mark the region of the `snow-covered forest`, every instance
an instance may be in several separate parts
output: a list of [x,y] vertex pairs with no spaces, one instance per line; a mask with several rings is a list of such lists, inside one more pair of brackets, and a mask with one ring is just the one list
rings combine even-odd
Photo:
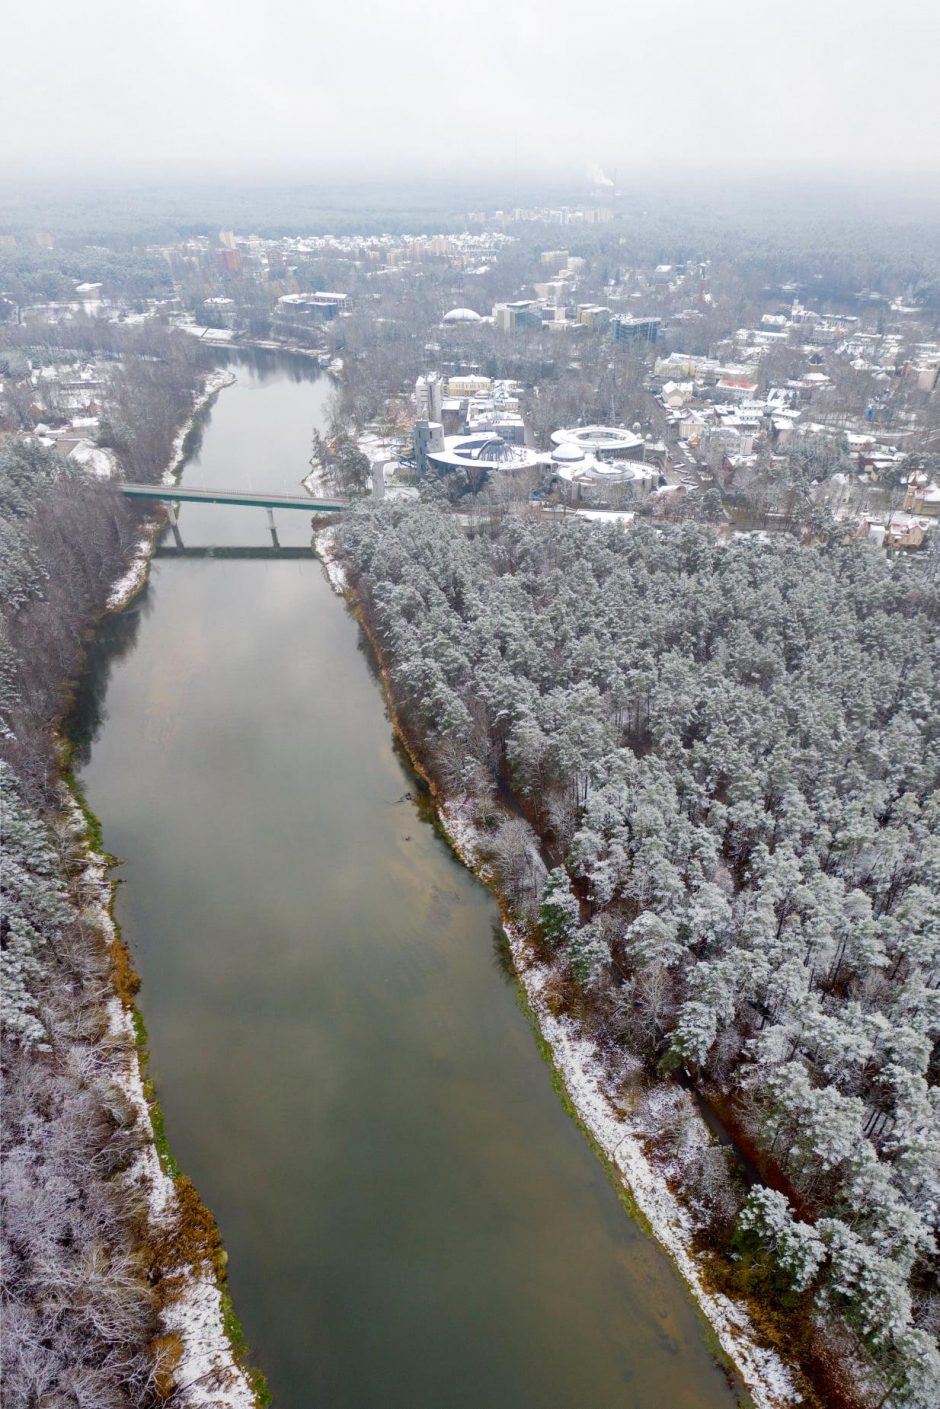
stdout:
[[160,1373],[148,1347],[158,1334],[158,1304],[140,1253],[143,1210],[138,1196],[121,1195],[120,1179],[150,1138],[124,1088],[130,1051],[110,1033],[104,1001],[110,987],[111,957],[102,934],[89,925],[69,891],[68,876],[81,862],[80,827],[60,825],[52,832],[26,801],[8,764],[0,764],[3,791],[4,1013],[3,1345],[5,1400],[11,1407],[50,1402],[114,1407],[145,1401]]
[[[940,1098],[937,1090],[940,958],[940,643],[938,587],[858,546],[805,549],[785,540],[720,547],[694,525],[662,533],[510,518],[471,533],[433,506],[357,510],[341,526],[340,551],[385,661],[403,725],[446,795],[471,800],[505,898],[557,965],[557,1009],[575,1015],[615,1065],[643,1067],[648,1090],[670,1079],[689,1085],[734,1138],[685,1169],[684,1193],[700,1214],[701,1239],[719,1285],[759,1306],[812,1379],[852,1403],[932,1406],[940,1397],[935,1227],[940,1206]],[[546,866],[538,865],[528,824],[536,829]]]
[[[217,1230],[189,1181],[181,1177],[172,1186],[161,1174],[138,1068],[138,1053],[129,1013],[137,981],[108,914],[110,887],[103,862],[90,856],[88,825],[62,784],[62,766],[54,731],[66,708],[90,629],[140,533],[140,513],[49,450],[33,443],[0,440],[0,798],[2,809],[0,1014],[2,1018],[2,1249],[0,1253],[3,1403],[15,1409],[41,1404],[106,1409],[179,1401],[176,1371],[185,1349],[182,1335],[170,1328],[170,1305],[181,1293],[188,1267],[213,1286],[223,1266]],[[223,1363],[218,1382],[235,1376]]]
[[67,684],[79,667],[88,625],[102,607],[111,581],[121,570],[128,550],[138,531],[138,516],[126,503],[51,451],[34,443],[0,440],[0,736],[3,751],[32,795],[51,797],[57,778],[51,728],[62,712]]

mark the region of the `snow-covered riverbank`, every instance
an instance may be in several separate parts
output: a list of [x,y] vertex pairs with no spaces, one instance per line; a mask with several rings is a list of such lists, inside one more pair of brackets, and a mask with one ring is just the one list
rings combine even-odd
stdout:
[[[672,1192],[664,1172],[650,1160],[643,1145],[651,1133],[636,1111],[625,1111],[612,1088],[602,1058],[593,1042],[568,1018],[554,1016],[546,999],[546,990],[555,976],[552,967],[538,960],[524,931],[508,923],[505,927],[517,973],[542,1036],[578,1118],[615,1170],[656,1239],[670,1254],[726,1354],[736,1366],[758,1409],[780,1409],[800,1402],[801,1396],[788,1368],[774,1351],[762,1345],[745,1307],[709,1289],[702,1263],[694,1250],[696,1223],[688,1208]],[[438,810],[454,848],[467,865],[486,880],[487,875],[470,803],[438,803]]]
[[[172,1279],[173,1291],[161,1308],[162,1333],[179,1353],[172,1367],[174,1402],[186,1409],[253,1409],[258,1399],[245,1371],[238,1363],[226,1330],[222,1290],[211,1268],[182,1266],[163,1268],[164,1280]],[[174,1178],[163,1169],[157,1149],[132,1011],[115,993],[106,1003],[111,1041],[127,1055],[120,1085],[137,1115],[138,1127],[151,1133],[123,1178],[144,1198],[154,1233],[169,1233],[180,1213]],[[88,846],[79,886],[83,903],[83,919],[102,933],[111,947],[120,944],[111,912],[114,891],[106,860]],[[140,591],[147,579],[153,549],[164,524],[155,518],[140,536],[126,570],[111,588],[107,601],[108,612],[119,611]],[[187,419],[174,440],[172,453],[161,480],[168,485],[177,481],[186,459],[186,440],[200,411],[237,378],[233,372],[221,369],[210,374]],[[74,796],[66,790],[65,804],[78,831],[85,832],[85,822]]]
[[[113,585],[107,600],[107,612],[120,611],[143,587],[147,579],[153,548],[164,526],[162,519],[154,519],[145,528],[131,553],[125,572]],[[219,369],[209,375],[201,392],[197,397],[190,415],[175,437],[171,456],[161,478],[163,484],[172,484],[177,480],[186,458],[185,443],[198,415],[222,389],[233,384],[237,378],[233,372],[223,369]]]
[[672,1193],[662,1172],[653,1165],[644,1149],[644,1137],[649,1134],[635,1115],[620,1110],[593,1042],[582,1035],[571,1020],[553,1016],[543,996],[553,970],[534,961],[524,936],[506,927],[514,962],[541,1033],[552,1052],[552,1059],[581,1122],[618,1173],[657,1240],[669,1252],[728,1357],[735,1363],[758,1409],[777,1409],[801,1401],[790,1372],[773,1350],[761,1346],[745,1307],[707,1288],[702,1264],[693,1250],[695,1223],[687,1208]]
[[[178,1353],[171,1371],[175,1385],[174,1402],[188,1409],[255,1409],[256,1397],[245,1371],[237,1362],[225,1331],[222,1293],[211,1270],[206,1267],[177,1266],[163,1268],[163,1279],[174,1288],[160,1310],[161,1334],[172,1339]],[[106,1002],[110,1043],[127,1054],[120,1084],[133,1109],[139,1127],[151,1133],[122,1179],[144,1199],[154,1233],[170,1233],[179,1214],[175,1181],[162,1167],[152,1132],[150,1106],[145,1089],[140,1052],[131,1012],[116,994]],[[103,934],[110,947],[120,943],[111,913],[112,885],[105,860],[89,848],[79,885],[82,901],[82,922]],[[84,831],[85,822],[73,797],[67,793],[65,802],[77,831]]]
[[336,549],[337,530],[335,526],[320,531],[316,536],[316,549],[323,563],[328,579],[335,592],[340,595],[345,595],[349,588],[347,573]]
[[[695,1250],[696,1222],[691,1212],[672,1191],[666,1172],[649,1157],[645,1145],[652,1130],[645,1128],[640,1110],[624,1110],[622,1097],[613,1090],[601,1053],[570,1019],[555,1017],[545,995],[556,974],[550,965],[540,962],[524,932],[509,924],[505,927],[516,970],[535,1020],[577,1117],[618,1176],[655,1238],[670,1255],[723,1350],[737,1370],[758,1409],[786,1409],[802,1400],[792,1372],[776,1352],[763,1344],[744,1306],[710,1289],[703,1262]],[[471,800],[451,801],[435,796],[438,812],[452,846],[465,865],[489,882]],[[338,546],[338,528],[323,530],[315,540],[332,589],[356,605]],[[694,1116],[702,1124],[702,1143],[710,1139],[700,1116]],[[663,1099],[667,1102],[672,1089],[663,1082]],[[655,1102],[646,1101],[646,1114]],[[394,703],[389,701],[394,721]]]

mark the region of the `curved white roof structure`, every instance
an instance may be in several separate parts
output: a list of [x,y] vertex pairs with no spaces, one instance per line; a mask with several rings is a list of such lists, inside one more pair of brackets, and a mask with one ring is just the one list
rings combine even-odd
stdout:
[[636,488],[651,487],[656,477],[655,469],[641,462],[626,460],[607,462],[598,459],[592,455],[583,455],[573,461],[558,463],[553,455],[553,468],[560,479],[573,486],[582,485],[599,490],[630,485]]
[[464,308],[455,308],[446,313],[442,321],[446,324],[463,323],[478,323],[482,321],[481,316],[472,309]]
[[600,457],[621,458],[635,456],[642,450],[643,442],[642,437],[622,428],[597,425],[582,427],[562,428],[553,433],[551,438],[554,446],[574,445],[586,454],[592,454]]
[[446,437],[443,450],[429,450],[428,462],[439,469],[483,470],[492,472],[533,468],[538,464],[538,455],[526,447],[508,442],[498,435],[489,432]]
[[578,445],[568,442],[562,442],[551,452],[551,462],[556,465],[572,464],[584,461],[587,452],[581,449]]

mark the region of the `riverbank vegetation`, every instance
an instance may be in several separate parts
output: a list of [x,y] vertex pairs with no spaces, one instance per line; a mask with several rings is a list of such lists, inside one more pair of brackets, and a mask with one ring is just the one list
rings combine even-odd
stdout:
[[161,1367],[148,1350],[158,1333],[158,1301],[139,1250],[145,1209],[137,1192],[121,1193],[121,1180],[149,1138],[122,1086],[131,1051],[110,1028],[107,1012],[111,960],[106,939],[81,908],[81,828],[61,822],[51,828],[28,802],[9,764],[3,764],[4,1042],[3,1314],[5,1399],[12,1406],[31,1405],[56,1392],[68,1397],[63,1402],[100,1406],[145,1403]]
[[3,751],[32,800],[48,804],[54,799],[57,780],[57,752],[53,729],[65,705],[67,686],[80,667],[87,628],[102,609],[111,580],[120,573],[129,550],[139,533],[139,512],[98,482],[91,481],[76,467],[35,442],[0,440],[0,646],[3,735]]
[[[699,1249],[721,1289],[749,1301],[763,1330],[794,1358],[827,1404],[932,1406],[940,1392],[935,1227],[940,1200],[937,1059],[940,914],[937,908],[940,660],[937,587],[895,571],[866,548],[744,542],[721,548],[692,525],[662,534],[509,517],[471,533],[431,506],[358,511],[342,524],[338,547],[383,656],[400,717],[446,797],[466,800],[507,904],[554,966],[550,1004],[590,1035],[625,1104],[645,1103],[648,1149],[695,1213]],[[723,1140],[704,1140],[693,1100],[703,1103]]]
[[157,482],[171,459],[176,433],[192,412],[194,388],[206,376],[205,356],[195,344],[156,322],[128,327],[87,317],[67,321],[27,326],[3,326],[0,342],[0,370],[8,371],[0,413],[0,430],[32,432],[39,420],[53,427],[68,425],[73,413],[69,406],[57,406],[58,390],[54,382],[35,378],[40,369],[92,360],[98,367],[104,387],[94,392],[104,402],[95,432],[96,445],[113,452],[125,477],[138,482]]
[[[81,665],[86,638],[141,532],[140,512],[49,450],[30,441],[0,440],[0,795],[2,799],[2,1131],[3,1159],[2,1278],[4,1403],[15,1409],[68,1404],[93,1409],[180,1403],[187,1334],[205,1337],[203,1389],[215,1387],[229,1404],[249,1404],[254,1397],[230,1361],[227,1385],[209,1323],[223,1260],[214,1224],[187,1180],[163,1181],[140,1078],[130,1007],[137,982],[110,915],[110,885],[81,810],[64,789],[57,730]],[[206,1311],[204,1328],[176,1324],[188,1280],[196,1274]],[[152,445],[165,440],[163,425],[151,425]],[[173,405],[182,404],[173,389],[164,389]],[[216,1341],[226,1346],[219,1314]],[[192,384],[183,409],[193,410]]]

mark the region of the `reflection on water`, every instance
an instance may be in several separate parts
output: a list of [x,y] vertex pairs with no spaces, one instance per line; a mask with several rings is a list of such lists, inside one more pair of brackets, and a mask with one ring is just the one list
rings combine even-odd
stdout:
[[171,543],[161,542],[155,553],[156,558],[201,559],[226,559],[234,561],[242,561],[276,559],[309,561],[312,555],[310,547],[262,546],[241,547],[229,545],[205,545],[180,548]]
[[495,967],[507,981],[515,983],[515,972],[509,939],[501,922],[495,921],[492,928],[492,951]]
[[148,609],[148,589],[146,585],[132,605],[123,613],[103,619],[87,654],[86,668],[77,690],[72,714],[65,732],[73,751],[74,768],[79,769],[89,762],[92,747],[107,718],[105,702],[112,672],[131,651],[137,642],[141,617]]
[[[312,558],[245,557],[161,557],[138,609],[104,628],[77,711],[83,782],[111,849],[125,859],[117,908],[143,979],[141,1004],[152,1041],[152,1067],[175,1153],[218,1217],[230,1257],[231,1288],[247,1337],[281,1407],[347,1409],[721,1409],[735,1402],[670,1264],[626,1217],[606,1174],[559,1102],[520,1005],[495,904],[430,826],[426,796],[395,748],[375,674],[358,629]],[[254,358],[236,363],[240,382],[220,396],[206,427],[191,482],[291,489],[304,474],[311,430],[328,390],[304,364]],[[186,539],[196,545],[266,543],[261,511],[187,505]]]

